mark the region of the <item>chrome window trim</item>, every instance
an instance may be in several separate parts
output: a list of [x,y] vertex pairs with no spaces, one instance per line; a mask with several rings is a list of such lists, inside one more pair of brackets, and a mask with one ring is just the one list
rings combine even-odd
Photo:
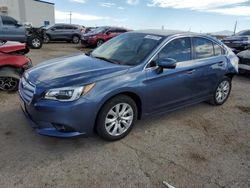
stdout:
[[[193,50],[192,51],[193,46],[192,42],[192,38],[198,37],[199,38],[203,38],[208,40],[212,42],[212,43],[216,43],[218,45],[224,50],[224,54],[221,55],[224,56],[225,56],[227,52],[227,51],[224,46],[217,41],[212,38],[206,36],[198,35],[191,35],[193,34],[184,36],[182,35],[174,36],[170,40],[168,36],[158,47],[155,51],[153,55],[148,59],[150,60],[145,60],[148,62],[144,65],[143,70],[144,71],[152,69],[155,69],[159,66],[149,67],[147,68],[148,65],[165,46],[172,41],[176,39],[182,38],[186,38],[187,37],[191,39],[191,55]],[[194,61],[204,59],[208,59],[216,57],[219,57],[214,55],[214,56],[198,59],[193,59],[193,56],[191,60],[185,61],[177,62],[177,68],[178,66],[178,65],[192,61]]]
[[[179,36],[173,36],[173,38],[169,39],[169,37],[168,37],[164,40],[160,46],[159,45],[155,52],[149,60],[147,60],[147,62],[143,68],[143,71],[148,70],[153,68],[157,68],[158,66],[146,68],[148,65],[165,46],[172,41],[179,38],[187,38],[187,37],[191,38],[192,37],[188,35],[186,36],[180,35],[182,36],[177,35]],[[185,62],[187,61],[182,61]],[[189,59],[188,61],[190,61]],[[191,47],[192,49],[192,46]]]

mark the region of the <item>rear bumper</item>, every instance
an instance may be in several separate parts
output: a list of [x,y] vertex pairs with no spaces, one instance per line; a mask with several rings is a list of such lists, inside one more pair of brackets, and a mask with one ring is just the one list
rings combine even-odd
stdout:
[[20,96],[20,100],[21,108],[30,124],[34,128],[38,134],[48,136],[58,137],[65,138],[73,137],[86,136],[90,135],[93,133],[95,118],[95,113],[94,108],[89,107],[90,103],[86,103],[86,105],[79,103],[72,103],[71,105],[57,106],[53,103],[57,101],[51,101],[51,104],[48,100],[44,103],[34,105],[30,105],[26,104]]

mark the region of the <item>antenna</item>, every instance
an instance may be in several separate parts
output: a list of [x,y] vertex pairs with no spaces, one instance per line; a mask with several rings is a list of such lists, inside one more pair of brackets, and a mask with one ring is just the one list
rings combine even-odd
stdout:
[[234,36],[236,33],[237,25],[237,21],[236,19],[234,30]]
[[70,23],[71,25],[72,14],[71,10],[69,16],[70,14]]

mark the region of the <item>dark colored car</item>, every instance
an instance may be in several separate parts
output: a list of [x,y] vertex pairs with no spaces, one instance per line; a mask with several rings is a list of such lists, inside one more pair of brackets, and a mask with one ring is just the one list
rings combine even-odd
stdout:
[[64,41],[73,42],[74,44],[78,44],[81,38],[83,32],[84,34],[85,30],[82,26],[78,25],[70,24],[56,24],[52,26],[48,28],[47,27],[46,34],[44,37],[44,42],[47,43],[50,41]]
[[116,37],[105,43],[88,55],[82,54],[59,58],[41,64],[27,71],[22,78],[19,86],[20,102],[23,110],[37,132],[43,135],[62,137],[71,137],[91,134],[96,130],[101,137],[108,140],[119,140],[128,134],[137,120],[152,115],[171,111],[208,100],[212,105],[221,105],[228,99],[231,89],[231,82],[233,77],[238,71],[238,58],[229,48],[217,40],[204,35],[188,33],[171,33],[155,30],[142,31],[129,32]]
[[0,40],[15,41],[22,42],[22,43],[26,42],[30,47],[35,49],[39,49],[42,47],[43,43],[43,35],[44,37],[43,29],[39,28],[30,27],[26,28],[16,20],[13,18],[9,16],[6,16],[0,15]]
[[18,42],[14,42],[0,41],[0,90],[7,91],[15,91],[19,88],[18,87],[19,80],[24,71],[31,67],[32,65],[31,60],[23,54],[25,54],[29,52],[29,50],[26,45]]
[[250,30],[246,30],[239,32],[232,36],[228,37],[226,37],[226,38],[221,41],[229,47],[236,50],[244,50],[250,48]]
[[250,49],[248,50],[242,51],[237,54],[237,57],[238,55],[240,61],[239,62],[239,69],[240,73],[250,73]]
[[105,42],[111,39],[112,38],[117,36],[128,31],[128,30],[123,28],[113,27],[103,26],[105,27],[99,27],[96,29],[92,31],[82,35],[81,42],[82,44],[86,46],[90,46],[94,47],[97,46],[97,47],[101,45]]

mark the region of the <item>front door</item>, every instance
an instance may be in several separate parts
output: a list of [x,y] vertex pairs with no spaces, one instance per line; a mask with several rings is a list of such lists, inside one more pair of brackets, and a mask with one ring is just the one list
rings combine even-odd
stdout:
[[[175,39],[170,42],[157,54],[153,60],[151,65],[145,69],[147,75],[147,79],[145,82],[145,91],[144,93],[147,101],[146,108],[146,113],[151,113],[170,110],[190,103],[195,100],[194,96],[196,89],[197,80],[201,75],[195,71],[196,67],[192,60],[191,39],[188,37],[183,37]],[[161,60],[166,58],[171,58],[177,61],[177,66],[173,69],[164,69],[162,73],[158,73],[156,63]]]

